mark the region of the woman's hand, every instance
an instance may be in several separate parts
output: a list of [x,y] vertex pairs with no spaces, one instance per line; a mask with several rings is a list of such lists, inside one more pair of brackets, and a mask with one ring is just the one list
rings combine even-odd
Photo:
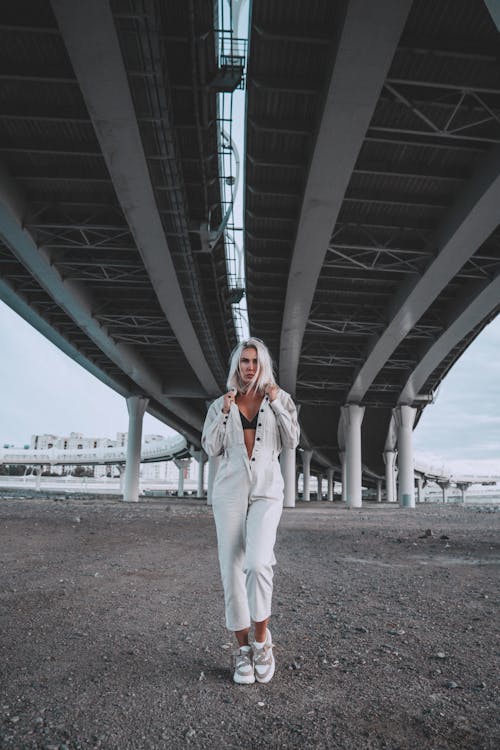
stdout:
[[265,389],[265,392],[268,397],[270,402],[274,401],[276,398],[278,394],[279,390],[279,386],[276,384],[268,384]]
[[228,393],[224,394],[223,401],[222,411],[226,414],[230,411],[231,404],[235,402],[236,393],[236,389],[231,389]]

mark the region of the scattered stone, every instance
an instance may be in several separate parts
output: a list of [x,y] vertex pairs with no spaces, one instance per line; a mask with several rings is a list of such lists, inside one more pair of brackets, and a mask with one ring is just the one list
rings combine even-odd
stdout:
[[427,538],[432,537],[432,530],[430,529],[426,529],[424,533],[425,534],[420,535],[419,538]]
[[459,687],[459,686],[456,682],[452,681],[449,681],[445,683],[445,686],[449,689],[455,689]]
[[299,662],[295,661],[293,661],[291,665],[292,669],[296,670],[300,670],[301,668],[301,666]]
[[260,707],[264,707],[265,706],[265,702],[260,701],[256,704]]
[[10,718],[10,722],[14,724],[18,723],[20,719],[20,717],[16,715]]
[[445,652],[439,651],[441,652],[437,652],[435,656],[438,659],[446,659],[446,656]]
[[449,540],[449,537],[447,535],[443,534],[440,537],[441,540]]
[[185,738],[188,739],[189,739],[195,736],[196,735],[196,731],[192,728],[189,728],[185,734]]
[[201,671],[199,676],[198,681],[203,681],[205,679],[205,675],[204,671]]

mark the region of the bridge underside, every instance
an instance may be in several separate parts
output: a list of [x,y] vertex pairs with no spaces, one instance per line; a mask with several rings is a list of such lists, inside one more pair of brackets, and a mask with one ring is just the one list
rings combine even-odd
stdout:
[[[395,3],[385,2],[374,6],[375,22],[363,3],[316,2],[303,4],[254,0],[251,21],[247,124],[246,237],[248,304],[253,332],[270,343],[283,383],[295,391],[304,432],[318,459],[339,466],[337,434],[340,407],[350,401],[367,406],[363,422],[363,463],[376,474],[384,475],[382,456],[393,407],[402,402],[423,408],[422,395],[431,394],[468,345],[499,310],[500,241],[498,188],[500,128],[500,68],[497,55],[498,33],[482,0],[409,4],[397,39],[375,37],[356,57],[348,51],[372,22],[381,33],[394,22]],[[363,81],[368,74],[378,81],[379,93],[363,92]],[[301,337],[294,369],[289,364],[297,333]],[[360,137],[356,135],[357,120],[365,117],[367,126]],[[427,364],[411,388],[419,363],[427,356]],[[489,191],[496,191],[496,198],[482,214]],[[334,110],[338,101],[345,105],[342,113]],[[494,161],[494,175],[487,173]]]
[[[4,207],[0,248],[0,296],[89,370],[124,394],[146,391],[151,399],[151,411],[194,439],[204,418],[206,398],[224,386],[227,357],[236,340],[228,289],[223,242],[207,253],[201,240],[210,228],[218,226],[222,218],[219,184],[216,90],[209,86],[217,71],[212,3],[151,3],[114,1],[108,18],[104,12],[107,3],[81,4],[82,14],[101,13],[99,28],[109,25],[108,80],[104,62],[94,71],[91,61],[84,59],[57,2],[26,0],[4,7],[0,24],[2,71],[0,78],[0,153],[2,200]],[[138,155],[124,151],[125,139],[120,122],[108,122],[105,135],[99,129],[107,98],[118,107],[128,97],[129,111],[123,110],[138,132]],[[140,214],[147,199],[138,188],[141,173],[148,177],[149,211],[161,231],[162,249],[147,247],[151,225]],[[181,333],[191,325],[200,343],[207,377],[188,358]],[[17,221],[45,263],[39,266],[8,232]],[[188,315],[178,325],[169,276],[177,280]],[[98,35],[91,33],[84,41],[92,54]],[[116,165],[119,155],[130,161],[129,171]],[[162,267],[174,270],[163,280]]]
[[[363,462],[371,478],[385,474],[382,456],[394,406],[409,403],[421,411],[453,364],[500,308],[500,71],[497,29],[484,0],[398,0],[292,3],[287,0],[253,0],[249,30],[244,209],[247,298],[251,332],[269,343],[281,383],[299,403],[304,446],[314,449],[314,465],[339,467],[339,409],[348,402],[366,406],[362,432]],[[222,223],[219,141],[217,20],[212,0],[122,0],[102,1],[22,0],[3,7],[0,34],[0,297],[79,363],[125,396],[144,392],[150,400],[149,410],[198,445],[207,401],[224,389],[228,357],[236,341],[223,242],[210,249],[207,239]]]

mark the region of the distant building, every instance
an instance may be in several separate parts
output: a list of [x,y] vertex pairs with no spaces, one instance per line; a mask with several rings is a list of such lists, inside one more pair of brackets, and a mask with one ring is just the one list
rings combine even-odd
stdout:
[[58,439],[58,437],[54,435],[48,434],[41,435],[31,435],[30,449],[37,450],[47,450],[53,447]]
[[[32,435],[30,447],[33,450],[48,451],[52,449],[57,450],[89,450],[103,448],[126,448],[128,432],[117,432],[115,440],[105,437],[85,437],[81,432],[72,432],[67,436],[59,436],[51,434]],[[173,487],[177,487],[179,473],[174,461],[161,461],[161,462],[141,464],[140,471],[141,478],[153,482],[165,482]],[[119,469],[112,465],[94,465],[93,470],[94,477],[119,476]],[[193,460],[184,467],[184,480],[197,482],[197,462]],[[143,445],[149,445],[166,440],[165,436],[157,434],[148,434],[143,437]],[[76,467],[66,464],[51,466],[51,471],[60,475],[69,474]]]

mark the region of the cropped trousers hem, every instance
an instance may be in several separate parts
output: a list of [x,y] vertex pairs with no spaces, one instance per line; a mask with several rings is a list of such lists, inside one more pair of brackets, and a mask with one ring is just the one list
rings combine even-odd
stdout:
[[230,496],[216,496],[213,501],[213,510],[217,533],[219,562],[224,592],[226,627],[233,632],[249,628],[253,622],[260,622],[270,617],[272,609],[273,575],[273,567],[276,563],[274,547],[278,525],[282,514],[283,502],[282,496],[275,498],[256,498],[249,496],[244,476],[242,479],[239,492],[235,492]]

